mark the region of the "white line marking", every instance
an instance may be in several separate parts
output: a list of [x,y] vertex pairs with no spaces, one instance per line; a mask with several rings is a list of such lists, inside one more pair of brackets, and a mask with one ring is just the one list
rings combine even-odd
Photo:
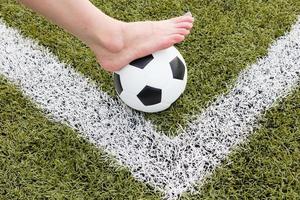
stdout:
[[169,199],[173,198],[190,189],[192,185],[203,180],[221,162],[234,146],[242,141],[253,131],[257,118],[278,99],[283,97],[296,86],[300,78],[300,22],[297,22],[290,33],[278,40],[269,50],[268,56],[260,60],[241,73],[236,84],[229,93],[221,97],[202,114],[180,135],[172,139],[154,130],[153,125],[142,117],[111,98],[105,93],[101,91],[92,83],[69,67],[59,62],[57,58],[46,49],[40,46],[34,41],[22,37],[15,29],[5,27],[4,23],[0,23],[0,72],[15,84],[19,86],[25,94],[38,104],[49,116],[57,121],[66,123],[78,131],[91,142],[114,155],[120,163],[128,167],[136,178],[150,184],[159,190],[164,191]]

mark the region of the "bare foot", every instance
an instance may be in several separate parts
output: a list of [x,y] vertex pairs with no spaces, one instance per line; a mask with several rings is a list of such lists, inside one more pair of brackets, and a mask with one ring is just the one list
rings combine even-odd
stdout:
[[107,28],[111,30],[107,34],[103,34],[100,36],[100,44],[96,45],[89,45],[96,55],[98,61],[105,70],[110,71],[117,71],[135,59],[148,55],[156,51],[167,48],[184,40],[186,35],[188,35],[193,25],[194,18],[189,13],[183,16],[161,21],[151,21],[127,23],[114,20],[112,22],[112,26]]

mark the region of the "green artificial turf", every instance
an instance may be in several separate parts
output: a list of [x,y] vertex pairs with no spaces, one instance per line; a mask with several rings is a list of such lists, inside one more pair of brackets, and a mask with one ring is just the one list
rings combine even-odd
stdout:
[[76,200],[89,199],[106,200],[110,199],[123,200],[131,199],[129,200],[145,199],[149,200],[160,199],[160,194],[154,192],[140,182],[136,181],[126,169],[120,167],[116,168],[114,162],[106,155],[102,153],[93,145],[78,137],[78,134],[66,126],[49,121],[40,110],[39,110],[17,90],[0,77],[0,200],[7,200],[19,199],[23,200],[44,199],[65,199]]
[[[170,110],[161,114],[147,115],[148,118],[155,122],[159,129],[170,131],[176,130],[179,124],[184,125],[220,93],[226,91],[241,69],[256,61],[257,57],[264,55],[270,42],[287,31],[295,19],[300,7],[300,0],[251,0],[172,1],[162,0],[158,1],[116,0],[105,2],[101,0],[96,3],[106,12],[120,19],[130,21],[148,19],[159,19],[177,15],[187,10],[191,10],[197,19],[193,33],[186,41],[178,46],[189,64],[189,81],[186,93]],[[4,79],[0,78],[0,199],[120,199],[145,200],[160,199],[161,194],[154,192],[146,186],[135,180],[126,169],[113,167],[113,161],[106,155],[78,136],[78,134],[66,126],[49,121],[39,109]],[[300,88],[284,101],[269,111],[261,121],[261,128],[233,153],[199,189],[200,193],[196,195],[186,194],[183,199],[300,199],[300,97]],[[110,75],[100,70],[90,51],[74,38],[12,1],[0,0],[0,17],[11,26],[17,28],[25,35],[35,39],[48,48],[64,62],[71,64],[77,70],[96,81],[99,86],[110,94],[115,96]]]
[[[63,125],[49,121],[31,102],[22,96],[21,92],[0,78],[0,199],[86,199],[145,200],[160,199],[161,195],[155,192],[132,178],[126,169],[111,167],[113,162],[104,154],[81,138],[71,129]],[[199,188],[200,194],[196,195],[186,194],[182,199],[282,199],[300,199],[300,193],[300,117],[300,88],[296,92],[279,105],[268,111],[265,117],[261,121],[261,129],[250,137],[250,142],[240,146],[206,182],[204,186]]]
[[200,194],[196,195],[189,195],[188,193],[184,199],[194,200],[205,199],[234,199],[238,200],[245,199],[284,199],[295,200],[300,199],[300,106],[300,87],[296,92],[278,105],[267,112],[266,116],[261,121],[261,128],[249,138],[249,142],[239,146],[237,150],[233,152],[220,168],[216,170],[214,174],[207,180],[205,185],[200,190]]
[[[226,92],[241,70],[265,54],[270,43],[287,31],[295,21],[300,9],[300,0],[294,0],[210,0],[179,0],[175,1],[163,0],[142,1],[136,0],[130,1],[126,0],[94,1],[95,4],[108,14],[119,19],[128,21],[164,19],[182,14],[188,10],[192,12],[196,19],[192,33],[186,41],[177,46],[185,58],[188,65],[189,75],[187,89],[183,96],[167,111],[157,114],[147,114],[146,118],[152,120],[159,130],[163,130],[170,135],[176,135],[178,128],[183,127],[191,120],[222,92]],[[37,15],[25,9],[16,2],[9,0],[1,0],[0,7],[0,16],[8,25],[18,28],[24,35],[38,40],[40,44],[49,48],[62,61],[71,65],[77,70],[94,80],[100,87],[111,95],[115,96],[111,75],[101,70],[91,52],[76,39]]]

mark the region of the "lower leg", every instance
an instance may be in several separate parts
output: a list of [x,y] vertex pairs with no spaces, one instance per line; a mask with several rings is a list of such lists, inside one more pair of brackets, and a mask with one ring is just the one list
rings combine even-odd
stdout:
[[116,20],[106,15],[97,8],[88,0],[80,0],[76,1],[72,0],[19,0],[25,5],[39,13],[55,23],[78,38],[92,49],[102,67],[108,71],[114,71],[118,70],[136,58],[144,56],[158,50],[172,46],[174,44],[182,41],[192,27],[193,19],[191,15],[183,16],[167,20],[152,22],[140,22],[128,23]]

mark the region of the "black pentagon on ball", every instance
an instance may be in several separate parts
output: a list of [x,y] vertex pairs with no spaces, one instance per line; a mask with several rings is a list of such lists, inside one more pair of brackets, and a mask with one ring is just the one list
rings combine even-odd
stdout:
[[170,65],[172,70],[173,78],[176,79],[182,80],[184,79],[185,71],[185,66],[183,62],[182,62],[180,58],[177,57],[173,59],[170,63]]
[[120,78],[120,75],[116,73],[114,73],[114,83],[116,90],[119,95],[122,93],[123,89]]
[[145,86],[137,96],[140,100],[145,106],[149,106],[157,104],[161,102],[162,94],[162,90],[160,89],[149,86]]
[[131,65],[138,68],[143,69],[154,59],[153,55],[152,54],[147,56],[146,56],[135,60],[130,63],[130,65]]

